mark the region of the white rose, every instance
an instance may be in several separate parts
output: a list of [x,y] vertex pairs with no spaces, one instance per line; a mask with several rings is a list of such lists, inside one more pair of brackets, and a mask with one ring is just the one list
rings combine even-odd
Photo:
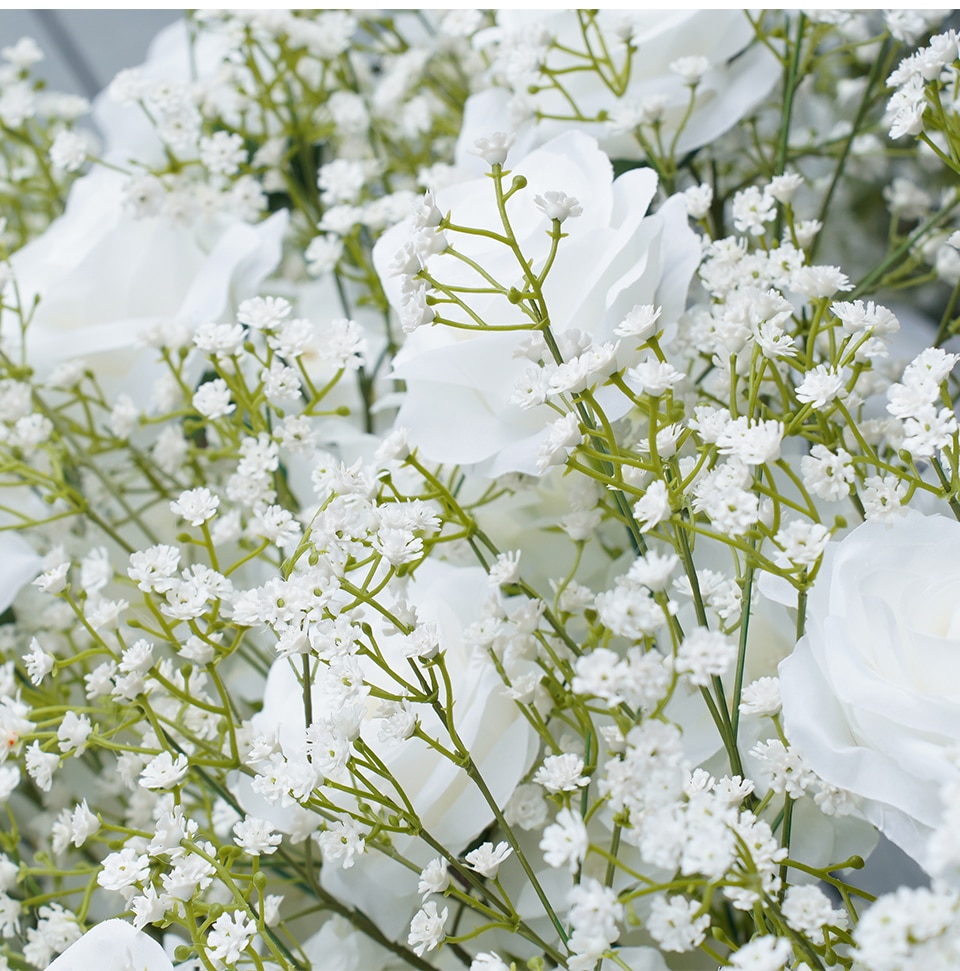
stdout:
[[146,934],[123,920],[111,919],[94,926],[56,958],[49,966],[47,971],[74,971],[78,968],[96,968],[100,971],[127,971],[132,968],[142,971],[173,971],[173,965],[162,946]]
[[[548,50],[543,63],[553,71],[584,64],[584,60],[557,48],[585,52],[583,35],[576,11],[498,10],[498,26],[478,36],[478,43],[492,42],[505,61],[508,87],[495,87],[473,94],[466,103],[464,122],[457,148],[457,164],[477,173],[480,163],[469,154],[476,139],[496,131],[517,127],[518,140],[515,150],[519,155],[574,127],[598,138],[604,150],[613,158],[642,158],[645,154],[632,132],[645,99],[662,101],[662,141],[668,147],[689,105],[690,89],[681,74],[670,67],[683,58],[705,58],[709,66],[697,88],[693,109],[676,143],[678,156],[710,142],[729,130],[770,92],[782,74],[777,58],[764,45],[752,44],[755,33],[743,10],[672,10],[600,11],[596,21],[612,50],[616,66],[625,63],[626,49],[615,39],[619,31],[629,30],[635,48],[628,83],[619,99],[595,71],[581,71],[560,75],[565,89],[587,119],[604,111],[611,122],[577,122],[570,118],[570,102],[536,70],[516,75],[509,68],[517,63],[516,52],[540,32],[555,38],[555,45]],[[511,108],[527,117],[518,124],[510,124]]]
[[[454,693],[457,731],[497,803],[502,807],[532,763],[538,747],[537,737],[517,705],[506,696],[504,685],[491,661],[465,644],[462,631],[479,617],[488,589],[485,572],[479,567],[462,568],[428,561],[420,566],[407,594],[422,623],[436,623]],[[373,700],[360,733],[406,793],[426,831],[454,853],[461,851],[495,819],[492,810],[465,772],[414,738],[395,746],[378,739],[377,705]],[[349,870],[324,865],[320,876],[326,890],[367,913],[389,937],[397,937],[419,905],[416,875],[371,847]],[[267,678],[262,711],[251,720],[257,733],[277,729],[284,754],[295,758],[305,752],[303,708],[299,701],[302,691],[291,663],[283,658],[273,664]],[[243,778],[237,783],[243,808],[287,829],[289,813],[257,797]],[[423,865],[437,853],[410,837],[395,837],[392,842],[401,854]],[[438,719],[424,705],[415,707],[427,733],[446,738]],[[371,682],[383,681],[383,676],[372,662],[360,659]],[[378,642],[388,658],[395,649],[389,636],[378,635]],[[399,655],[394,660],[401,671],[407,662]],[[319,710],[320,696],[314,691],[314,707]],[[370,622],[376,627],[379,623],[371,610]]]
[[779,665],[785,731],[789,740],[823,779],[863,797],[862,814],[918,862],[924,863],[925,842],[941,817],[940,787],[958,774],[950,755],[960,736],[960,522],[913,512],[889,526],[867,522],[827,549],[818,578],[808,597],[805,632],[792,654]]
[[[563,224],[566,234],[542,289],[555,335],[577,328],[598,344],[617,341],[615,328],[636,305],[661,305],[663,326],[674,324],[684,309],[688,285],[700,258],[699,240],[689,228],[682,197],[672,196],[652,216],[646,213],[658,185],[651,169],[635,169],[614,180],[612,165],[595,140],[575,131],[558,137],[521,160],[508,159],[512,177],[526,176],[528,186],[508,203],[511,222],[523,254],[540,266],[550,251],[549,221],[533,198],[555,189],[577,198],[584,214]],[[528,331],[479,332],[440,326],[423,326],[410,335],[395,360],[394,375],[406,383],[406,394],[396,422],[410,430],[410,440],[428,460],[476,466],[482,474],[494,476],[511,471],[537,473],[537,451],[557,413],[545,404],[524,409],[510,400],[532,361],[513,356]],[[438,191],[436,206],[461,226],[490,226],[497,216],[491,178],[485,176]],[[485,237],[450,233],[457,249],[498,277],[520,276],[516,260],[499,244]],[[390,273],[390,264],[413,230],[409,221],[386,232],[374,249],[374,259],[390,303],[399,310],[403,300],[400,278]],[[489,325],[516,324],[518,309],[500,294],[470,295],[470,308]],[[443,253],[426,258],[431,275],[439,281],[469,286],[486,284],[454,257]],[[619,417],[629,408],[626,397],[608,387],[597,394],[609,417]],[[624,367],[637,362],[634,346],[624,339],[615,366]]]
[[[230,305],[254,293],[258,285],[278,264],[288,214],[283,210],[255,227],[230,218],[202,228],[187,228],[160,217],[137,219],[124,211],[122,200],[123,175],[101,168],[74,183],[65,212],[44,233],[11,257],[21,305],[27,311],[39,299],[27,332],[28,359],[39,371],[68,358],[82,355],[100,378],[126,378],[125,390],[139,391],[141,400],[152,381],[132,372],[153,359],[155,352],[137,346],[143,334],[153,326],[180,326],[193,330],[198,324],[218,320],[230,312]],[[2,316],[3,333],[18,340],[19,323],[9,311]]]
[[0,593],[0,614],[11,606],[20,590],[40,573],[42,561],[27,541],[15,532],[3,531],[0,535]]

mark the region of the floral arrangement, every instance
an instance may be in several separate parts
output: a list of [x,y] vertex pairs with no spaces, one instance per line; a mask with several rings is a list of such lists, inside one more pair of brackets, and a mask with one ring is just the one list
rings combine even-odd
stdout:
[[[43,89],[40,48],[28,38],[0,50],[0,805],[0,969],[375,971],[402,969],[657,971],[672,969],[935,971],[960,965],[960,438],[953,338],[960,328],[960,47],[942,12],[433,11],[373,13],[326,11],[197,12],[158,37],[144,66],[122,71],[93,105]],[[881,834],[926,872],[923,884],[867,888],[860,872]]]

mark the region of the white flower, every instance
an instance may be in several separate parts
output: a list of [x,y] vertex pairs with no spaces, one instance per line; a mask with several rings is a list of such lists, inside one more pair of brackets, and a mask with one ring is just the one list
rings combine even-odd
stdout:
[[[561,336],[577,327],[590,345],[579,344],[563,355],[567,360],[617,340],[614,330],[637,305],[661,307],[665,320],[676,321],[684,309],[686,290],[699,257],[699,244],[689,226],[682,198],[673,196],[652,215],[646,213],[656,190],[656,178],[650,169],[635,169],[614,180],[611,164],[592,139],[571,131],[515,162],[510,172],[527,179],[527,187],[508,203],[512,224],[525,258],[544,261],[552,246],[539,212],[530,202],[537,194],[545,200],[561,171],[567,192],[578,199],[584,210],[562,242],[542,289],[554,332]],[[429,460],[476,466],[482,474],[497,475],[510,470],[536,474],[564,457],[557,445],[538,465],[538,451],[557,412],[534,398],[524,409],[514,404],[517,386],[529,382],[524,331],[480,332],[436,325],[414,329],[394,361],[394,376],[405,381],[406,389],[397,421],[408,429],[410,442]],[[410,237],[414,225],[409,221],[387,231],[374,249],[374,261],[391,305],[413,325],[431,320],[433,314],[468,324],[473,317],[448,303],[413,306],[400,278],[390,275],[390,260]],[[486,176],[438,190],[436,205],[459,225],[487,226],[494,201],[490,177]],[[468,294],[469,309],[491,326],[514,325],[524,316],[504,294]],[[451,254],[426,256],[427,270],[440,284],[489,287],[475,271]],[[486,236],[450,234],[457,250],[484,267],[500,265],[504,248]],[[603,387],[597,393],[609,418],[619,418],[629,406],[626,396]],[[621,347],[603,366],[608,373],[637,361],[636,348]]]
[[585,859],[589,845],[589,839],[586,827],[580,814],[563,808],[558,814],[555,823],[545,829],[539,847],[543,852],[545,861],[550,866],[556,868],[567,865],[571,873],[575,873]]
[[708,58],[702,55],[679,57],[669,64],[669,70],[679,76],[687,85],[697,85],[710,68],[710,62]]
[[421,957],[425,952],[436,948],[445,935],[444,925],[449,913],[447,907],[438,913],[436,902],[430,901],[416,914],[411,923],[407,941],[408,946],[413,947],[416,954]]
[[829,403],[842,395],[844,388],[845,377],[843,373],[820,364],[805,374],[803,379],[796,389],[796,396],[800,402],[812,404],[815,409],[822,409]]
[[78,715],[73,711],[67,711],[57,731],[59,749],[63,753],[71,752],[78,756],[82,753],[93,727],[88,716],[84,714]]
[[75,847],[81,847],[88,838],[99,830],[101,825],[99,818],[90,811],[86,799],[76,805],[71,815],[71,840]]
[[753,939],[738,950],[732,957],[732,966],[739,971],[782,971],[787,960],[793,956],[793,947],[789,938],[778,938],[768,935]]
[[176,500],[170,503],[170,510],[180,516],[193,526],[199,526],[214,516],[220,503],[220,497],[203,487],[190,490],[184,490]]
[[620,336],[633,337],[640,343],[655,335],[657,331],[656,324],[662,313],[662,307],[655,307],[651,305],[636,305],[629,311],[615,329],[614,333]]
[[199,414],[210,421],[229,415],[235,410],[236,406],[231,400],[231,393],[224,379],[218,379],[206,382],[199,387],[192,397],[192,404]]
[[47,753],[42,751],[39,742],[35,741],[27,749],[25,755],[25,765],[28,773],[38,787],[45,792],[49,792],[52,786],[53,773],[59,765],[59,756],[55,753]]
[[55,658],[44,651],[35,636],[31,641],[29,654],[24,655],[24,663],[33,686],[39,686],[47,675],[52,671],[55,665]]
[[[634,133],[637,124],[660,120],[664,146],[677,137],[676,150],[680,155],[710,142],[730,128],[764,98],[780,77],[776,56],[754,41],[754,30],[741,10],[661,10],[637,8],[598,11],[595,21],[614,59],[607,69],[623,73],[628,83],[619,98],[597,71],[583,69],[593,56],[576,11],[498,9],[496,30],[488,34],[501,40],[500,50],[489,50],[507,87],[489,87],[468,98],[457,153],[458,166],[467,167],[473,140],[503,124],[513,105],[522,100],[527,115],[518,126],[517,146],[529,151],[563,131],[578,130],[596,137],[611,158],[643,159],[644,152]],[[563,79],[562,87],[541,82],[540,64]],[[572,116],[571,103],[575,103],[582,118],[608,117],[608,122],[579,121]],[[627,70],[623,37],[629,37],[633,58]],[[690,85],[696,84],[692,110]],[[524,54],[513,57],[520,43]]]
[[939,787],[957,775],[949,754],[958,736],[960,704],[953,687],[960,678],[960,568],[956,553],[960,539],[960,526],[954,520],[912,513],[889,524],[866,522],[840,542],[828,545],[816,581],[807,599],[806,632],[791,656],[779,665],[784,725],[791,746],[821,778],[862,798],[862,814],[915,859],[924,864],[925,840],[941,817]]
[[[503,682],[484,651],[474,653],[463,635],[466,628],[478,620],[491,588],[482,568],[459,568],[429,560],[421,564],[407,591],[407,602],[416,609],[418,628],[429,634],[434,651],[439,642],[454,690],[457,729],[499,805],[505,805],[532,763],[538,739],[515,703],[505,695]],[[400,744],[379,739],[384,720],[372,704],[360,720],[360,736],[382,760],[413,805],[425,829],[443,846],[464,850],[494,820],[490,807],[465,772],[413,737]],[[400,935],[425,889],[417,890],[406,869],[372,848],[353,857],[353,866],[346,870],[337,864],[322,867],[320,879],[328,892],[366,912],[390,935]],[[272,665],[263,694],[263,708],[251,721],[256,735],[278,734],[284,756],[295,763],[306,758],[302,704],[291,704],[291,697],[300,698],[303,692],[288,660],[281,658]],[[246,811],[270,822],[277,831],[290,832],[294,822],[293,809],[267,803],[255,793],[249,783],[240,782],[238,799]],[[399,671],[408,670],[406,638],[382,636],[378,629],[377,640],[392,666]],[[332,684],[315,680],[312,705],[315,714],[331,710]],[[439,736],[445,730],[427,706],[416,705],[416,713],[426,732]],[[376,682],[384,676],[377,665],[366,660],[356,666],[355,673]],[[413,837],[393,836],[394,846],[405,855],[421,849]],[[366,618],[377,630],[378,621],[373,616]],[[425,867],[430,857],[425,856],[417,862]],[[418,655],[430,648],[416,647]]]
[[521,550],[509,551],[499,554],[496,560],[490,567],[489,576],[495,585],[502,586],[516,583],[520,578],[520,566]]
[[424,898],[432,893],[442,893],[450,884],[450,876],[446,861],[439,857],[434,859],[422,870],[418,884],[418,891]]
[[21,70],[27,70],[34,64],[43,60],[44,56],[40,47],[32,37],[24,36],[19,39],[16,44],[0,48],[0,55],[6,61]]
[[514,852],[508,843],[501,841],[494,847],[492,843],[486,842],[476,849],[466,854],[465,859],[469,866],[483,876],[492,878],[496,876],[500,865]]
[[4,804],[19,784],[21,778],[19,769],[14,765],[4,765],[0,767],[0,804]]
[[700,686],[708,686],[711,678],[725,673],[737,656],[737,645],[718,631],[711,631],[703,627],[696,627],[688,633],[681,644],[676,657],[676,670],[688,674],[691,683]]
[[497,131],[490,135],[477,137],[474,141],[471,153],[480,157],[489,165],[503,165],[509,150],[515,142],[515,135]]
[[256,926],[253,920],[240,911],[233,913],[223,913],[214,923],[207,936],[207,946],[210,959],[216,962],[222,962],[229,966],[235,966],[256,932]]
[[247,155],[242,136],[236,133],[230,133],[223,131],[219,131],[210,136],[201,138],[199,144],[199,153],[201,162],[211,173],[225,175],[234,175],[239,169],[240,165],[245,164],[247,160]]
[[709,913],[699,913],[701,909],[699,902],[678,896],[656,895],[653,900],[647,926],[649,933],[665,951],[682,952],[691,951],[702,942],[710,925]]
[[907,513],[907,509],[900,504],[907,491],[907,484],[894,475],[881,476],[871,476],[866,478],[860,496],[864,509],[865,515],[868,520],[883,522],[891,522]]
[[747,465],[758,465],[776,460],[779,456],[781,443],[785,431],[783,423],[775,420],[762,420],[751,423],[747,417],[741,417],[727,422],[717,437],[717,444],[720,454],[734,456]]
[[692,186],[684,191],[683,195],[688,214],[691,218],[699,220],[705,218],[709,211],[713,200],[713,190],[709,182]]
[[336,861],[344,869],[350,869],[365,850],[365,840],[362,835],[364,831],[360,824],[350,818],[332,823],[326,830],[317,834],[316,840],[321,850],[325,864],[329,865]]
[[809,936],[814,944],[823,944],[822,927],[827,924],[845,924],[846,916],[843,912],[834,910],[829,899],[820,888],[814,885],[797,885],[787,888],[782,909],[783,916],[791,928]]
[[117,919],[111,919],[96,925],[67,948],[49,965],[47,971],[73,971],[77,968],[95,967],[101,971],[126,971],[130,968],[135,968],[139,971],[173,971],[173,965],[160,944],[152,938],[125,921]]
[[[163,218],[137,219],[124,211],[122,200],[123,176],[107,168],[98,168],[72,186],[65,213],[42,234],[11,257],[22,307],[28,308],[39,298],[26,338],[31,364],[41,368],[82,353],[99,378],[122,384],[139,407],[146,405],[151,384],[152,352],[137,344],[151,328],[161,328],[168,334],[178,327],[189,330],[226,314],[234,293],[250,293],[279,262],[281,237],[287,225],[285,211],[255,226],[226,219],[216,232],[201,233]],[[6,332],[8,313],[2,317]]]
[[103,861],[102,868],[97,877],[98,884],[105,889],[114,891],[121,892],[148,878],[150,870],[149,857],[144,854],[138,854],[136,850],[127,845],[122,850],[108,855]]
[[234,842],[248,854],[252,856],[269,855],[274,853],[282,840],[282,836],[273,832],[270,823],[248,815],[233,826]]
[[569,218],[576,217],[582,215],[583,210],[576,199],[562,192],[549,190],[534,197],[534,204],[552,220],[562,222]]
[[65,130],[58,133],[50,148],[50,160],[55,168],[68,172],[73,172],[78,170],[86,160],[89,143],[82,133],[74,130]]
[[510,971],[510,967],[500,957],[496,952],[480,952],[472,961],[469,971]]
[[781,709],[781,704],[779,680],[774,677],[764,676],[751,683],[744,688],[741,695],[740,711],[744,714],[769,715],[777,714]]
[[533,781],[540,784],[550,793],[557,793],[562,791],[573,792],[580,788],[589,784],[589,777],[582,775],[584,763],[581,757],[573,753],[566,753],[559,755],[546,757],[534,776]]
[[170,752],[162,752],[148,763],[140,775],[140,784],[147,789],[170,789],[179,784],[185,776],[190,766],[185,755],[179,753],[175,760]]
[[665,482],[656,479],[647,489],[644,495],[633,505],[633,513],[641,530],[645,532],[651,529],[668,518],[671,512],[669,492]]

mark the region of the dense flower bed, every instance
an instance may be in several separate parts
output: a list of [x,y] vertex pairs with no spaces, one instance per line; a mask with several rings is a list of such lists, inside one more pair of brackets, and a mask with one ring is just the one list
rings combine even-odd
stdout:
[[[121,72],[93,105],[43,88],[41,50],[28,38],[0,50],[0,788],[0,968],[293,971],[677,969],[931,971],[960,964],[958,692],[960,457],[953,336],[960,330],[960,46],[943,12],[401,11],[379,14],[326,10],[198,12],[158,36],[145,65]],[[928,885],[863,889],[859,872],[881,834],[925,869]]]

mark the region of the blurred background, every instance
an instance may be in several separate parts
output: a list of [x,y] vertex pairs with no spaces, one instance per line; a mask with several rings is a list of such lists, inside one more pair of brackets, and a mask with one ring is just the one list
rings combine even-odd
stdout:
[[45,53],[45,60],[35,68],[35,75],[45,79],[50,90],[78,94],[92,99],[122,68],[136,66],[144,60],[150,42],[159,31],[182,16],[181,10],[136,9],[88,10],[77,9],[29,10],[0,9],[0,47],[13,45],[23,36],[32,36]]

